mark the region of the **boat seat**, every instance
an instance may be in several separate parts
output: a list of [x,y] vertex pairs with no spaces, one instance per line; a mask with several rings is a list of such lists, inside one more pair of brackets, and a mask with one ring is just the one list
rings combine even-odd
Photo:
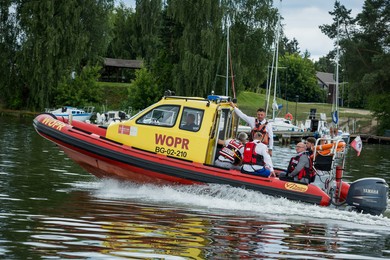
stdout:
[[325,155],[325,156],[318,153],[317,154],[313,162],[313,165],[316,170],[326,171],[330,171],[332,168],[333,156]]

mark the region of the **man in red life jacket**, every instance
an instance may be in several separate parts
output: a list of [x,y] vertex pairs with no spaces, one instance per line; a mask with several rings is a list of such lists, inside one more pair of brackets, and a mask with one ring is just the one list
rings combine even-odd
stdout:
[[306,151],[306,145],[302,142],[300,142],[295,146],[297,154],[296,156],[291,158],[288,168],[286,173],[280,173],[279,178],[284,179],[282,178],[292,179],[292,180],[301,182],[306,184],[310,183],[311,173],[312,166],[311,168],[309,157]]
[[257,110],[257,118],[248,116],[245,114],[239,109],[236,106],[233,102],[230,102],[230,105],[234,108],[234,112],[251,127],[252,131],[250,136],[249,137],[250,141],[254,139],[253,136],[255,132],[261,132],[263,137],[262,138],[261,142],[268,146],[268,152],[271,157],[272,155],[272,151],[274,142],[273,137],[273,132],[271,123],[270,123],[265,119],[266,115],[265,111],[262,107]]
[[255,137],[253,141],[249,142],[245,145],[243,161],[243,165],[240,172],[244,173],[257,175],[265,177],[269,177],[270,175],[275,176],[274,173],[273,164],[270,156],[267,150],[267,146],[261,142],[263,137],[261,132],[255,132],[253,137]]
[[216,166],[228,169],[241,169],[242,158],[244,151],[244,146],[247,140],[248,136],[245,132],[240,132],[236,139],[218,140],[218,144],[223,145],[223,147],[219,153],[220,154],[218,158],[215,162]]

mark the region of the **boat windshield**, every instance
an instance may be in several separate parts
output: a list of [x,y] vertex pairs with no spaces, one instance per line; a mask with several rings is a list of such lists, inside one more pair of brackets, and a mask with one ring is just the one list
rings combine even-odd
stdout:
[[164,105],[155,108],[148,113],[138,119],[137,122],[138,124],[142,124],[157,125],[166,126],[170,127],[174,125],[177,119],[179,108],[179,106],[168,105]]

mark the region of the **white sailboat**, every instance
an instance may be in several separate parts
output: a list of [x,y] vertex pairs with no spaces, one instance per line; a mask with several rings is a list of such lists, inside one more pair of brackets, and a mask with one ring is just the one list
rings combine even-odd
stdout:
[[50,113],[56,116],[57,117],[62,117],[67,118],[71,117],[73,119],[71,120],[84,121],[90,120],[93,114],[94,108],[95,107],[89,106],[82,108],[84,109],[68,106],[63,106],[63,107],[56,109],[45,109],[45,112]]

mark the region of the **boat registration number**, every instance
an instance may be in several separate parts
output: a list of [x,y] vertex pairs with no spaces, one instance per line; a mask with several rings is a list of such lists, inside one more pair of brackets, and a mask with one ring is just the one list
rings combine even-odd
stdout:
[[163,147],[156,146],[155,148],[155,152],[158,153],[164,154],[170,156],[182,157],[183,158],[187,157],[187,152],[181,150],[173,149],[167,148],[169,149],[167,149]]

